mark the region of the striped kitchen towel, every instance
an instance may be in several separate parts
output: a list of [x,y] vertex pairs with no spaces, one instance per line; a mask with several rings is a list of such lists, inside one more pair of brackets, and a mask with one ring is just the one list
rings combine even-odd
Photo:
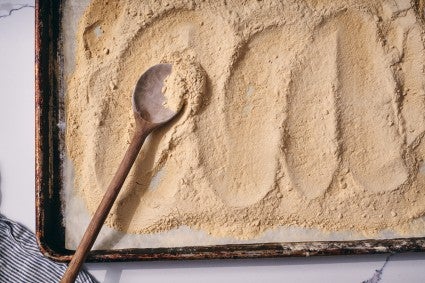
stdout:
[[[59,282],[62,275],[65,271],[67,266],[65,264],[53,262],[42,255],[38,248],[34,234],[26,228],[20,224],[12,221],[0,214],[0,283],[16,282],[31,283],[54,283]],[[89,273],[82,271],[75,282],[89,283],[97,281],[89,275]]]

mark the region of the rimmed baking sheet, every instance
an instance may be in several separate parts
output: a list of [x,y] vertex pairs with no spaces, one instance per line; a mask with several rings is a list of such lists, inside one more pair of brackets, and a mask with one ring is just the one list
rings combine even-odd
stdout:
[[[57,260],[67,261],[78,243],[89,221],[89,215],[82,200],[74,194],[72,186],[72,166],[65,153],[63,140],[64,132],[64,101],[65,85],[63,81],[73,68],[74,63],[75,35],[77,23],[89,1],[37,1],[36,71],[37,81],[36,90],[37,128],[36,135],[37,235],[41,248],[45,254]],[[373,239],[367,239],[361,234],[352,232],[326,233],[319,230],[292,227],[281,228],[270,231],[253,240],[240,240],[229,238],[214,238],[203,232],[184,227],[163,233],[147,235],[136,235],[126,234],[104,226],[101,232],[89,260],[126,260],[171,259],[221,258],[319,255],[413,251],[422,251],[425,247],[425,231],[409,238],[403,238],[391,231],[383,231]]]

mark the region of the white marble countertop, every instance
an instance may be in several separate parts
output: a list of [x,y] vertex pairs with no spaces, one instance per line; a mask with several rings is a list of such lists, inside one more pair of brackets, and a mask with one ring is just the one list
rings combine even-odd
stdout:
[[[247,260],[225,260],[162,262],[101,263],[86,264],[87,269],[101,282],[263,282],[386,282],[425,282],[425,253],[412,253],[408,254],[357,256],[344,256]],[[0,175],[0,212],[13,220],[23,223],[33,231],[35,226],[34,205],[34,5],[33,1],[10,1],[0,0]]]

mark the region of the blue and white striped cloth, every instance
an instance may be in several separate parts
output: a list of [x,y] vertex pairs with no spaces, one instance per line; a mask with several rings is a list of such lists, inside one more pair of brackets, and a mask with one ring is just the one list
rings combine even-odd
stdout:
[[[12,221],[0,214],[0,283],[7,283],[11,282],[16,283],[55,283],[59,282],[61,277],[67,268],[66,264],[53,262],[42,255],[38,248],[34,234],[26,228],[20,224]],[[91,277],[89,273],[82,271],[75,282],[82,283],[90,283],[97,281]]]

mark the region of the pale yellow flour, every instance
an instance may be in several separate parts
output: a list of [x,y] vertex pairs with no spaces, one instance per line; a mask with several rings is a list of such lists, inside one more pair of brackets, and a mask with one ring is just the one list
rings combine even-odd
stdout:
[[173,63],[176,70],[165,83],[166,105],[173,109],[184,108],[174,122],[151,135],[143,147],[107,220],[108,226],[130,233],[155,233],[186,225],[213,235],[249,239],[277,226],[316,228],[326,231],[355,231],[371,236],[386,229],[410,235],[419,229],[415,220],[425,215],[425,140],[425,73],[423,3],[405,0],[368,1],[364,0],[215,1],[187,0],[141,1],[93,0],[81,20],[77,36],[76,65],[67,85],[67,149],[75,170],[74,188],[86,202],[89,211],[94,212],[126,149],[134,129],[131,95],[138,77],[151,66],[161,62]]
[[[178,59],[176,60],[171,60],[173,63],[172,72],[164,81],[164,85],[162,89],[162,93],[164,94],[165,100],[163,106],[177,113],[182,107],[187,95],[189,95],[189,91],[190,87],[188,84],[192,84],[193,82],[188,82],[188,78],[190,79],[191,74],[194,75],[199,75],[196,69],[197,68],[193,68],[185,62],[185,60]],[[204,79],[201,75],[199,79]]]

